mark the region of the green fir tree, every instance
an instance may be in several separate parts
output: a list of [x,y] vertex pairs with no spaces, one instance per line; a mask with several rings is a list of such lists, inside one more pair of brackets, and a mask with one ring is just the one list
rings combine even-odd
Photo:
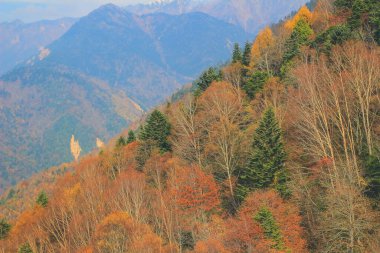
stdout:
[[140,139],[144,141],[149,141],[147,140],[153,141],[158,148],[163,152],[171,151],[171,146],[168,140],[168,136],[170,135],[170,131],[171,127],[169,123],[164,114],[157,110],[154,110],[148,118],[146,123],[142,129],[140,135]]
[[283,250],[284,248],[284,244],[279,225],[278,225],[273,216],[273,215],[269,209],[263,206],[255,216],[254,218],[260,225],[263,229],[266,238],[271,240],[275,243],[273,247],[278,250]]
[[33,251],[29,243],[25,243],[19,247],[18,252],[19,253],[33,253]]
[[250,99],[254,99],[256,94],[262,90],[269,77],[268,73],[263,71],[257,71],[252,74],[243,85],[243,89],[246,93]]
[[248,67],[250,65],[251,57],[251,44],[248,42],[246,42],[244,50],[242,59],[242,63],[243,65]]
[[123,147],[127,145],[127,141],[124,136],[120,136],[117,141],[116,143],[116,147],[118,148]]
[[129,144],[135,141],[136,141],[136,137],[134,131],[130,130],[128,133],[128,137],[126,143]]
[[272,108],[269,108],[264,114],[258,127],[256,130],[253,138],[252,151],[248,164],[244,169],[240,170],[237,185],[237,195],[241,202],[249,193],[255,189],[274,187],[278,190],[283,197],[285,197],[289,195],[286,185],[287,177],[285,167],[285,163],[286,155],[282,138],[282,133]]
[[300,53],[300,49],[302,45],[304,45],[308,42],[309,38],[313,33],[312,29],[306,20],[302,19],[297,22],[297,23],[290,37],[287,41],[285,47],[286,45],[286,50],[283,57],[283,62],[287,62],[291,60]]
[[195,88],[196,86],[195,95],[198,96],[203,92],[210,86],[212,82],[216,81],[220,81],[222,78],[222,76],[221,71],[213,67],[211,67],[209,68],[201,74],[201,75],[194,83]]
[[48,204],[48,199],[47,195],[45,191],[41,191],[38,196],[36,200],[36,203],[42,207],[46,207]]
[[355,30],[361,27],[362,23],[361,16],[362,18],[362,16],[366,10],[367,5],[365,4],[364,0],[354,0],[352,6],[351,11],[352,9],[352,13],[349,19],[348,20],[348,24],[351,29],[351,30]]
[[297,23],[290,37],[286,42],[285,47],[285,52],[283,56],[283,60],[281,68],[281,75],[282,77],[286,76],[286,75],[291,68],[293,64],[293,58],[294,58],[300,54],[300,52],[301,46],[306,45],[309,40],[310,36],[314,33],[312,29],[306,20],[302,19],[297,22]]
[[4,219],[0,219],[0,240],[6,238],[8,235],[11,229],[11,225]]
[[240,47],[238,43],[236,43],[235,42],[234,47],[232,58],[232,63],[242,62],[242,56],[243,58],[242,53]]

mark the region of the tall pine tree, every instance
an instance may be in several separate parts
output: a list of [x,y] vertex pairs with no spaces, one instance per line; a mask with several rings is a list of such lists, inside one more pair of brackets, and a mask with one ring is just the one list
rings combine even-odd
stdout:
[[307,43],[309,38],[313,33],[312,29],[306,20],[302,19],[300,19],[297,23],[290,37],[286,43],[286,50],[283,58],[284,62],[287,62],[291,60],[296,56],[299,54],[301,46]]
[[11,229],[11,225],[4,219],[0,219],[0,240],[6,238],[8,235]]
[[251,57],[251,44],[248,42],[246,42],[244,50],[242,59],[242,63],[244,66],[248,66],[250,65]]
[[125,138],[123,137],[125,136],[120,136],[117,141],[116,144],[116,148],[120,148],[126,146],[127,144],[127,142]]
[[135,141],[136,139],[136,137],[134,131],[130,130],[128,133],[127,144],[129,144]]
[[154,110],[150,116],[149,116],[145,125],[142,129],[140,135],[140,139],[144,141],[152,141],[162,152],[166,152],[171,150],[171,146],[167,138],[170,134],[171,127],[168,121],[164,115],[158,110]]
[[285,48],[285,52],[283,56],[283,60],[281,68],[281,73],[282,77],[284,77],[291,67],[293,63],[292,61],[294,57],[298,56],[300,53],[301,46],[305,45],[309,40],[309,38],[313,33],[313,31],[308,22],[304,19],[300,19],[297,23],[291,34],[290,38],[286,41]]
[[235,42],[234,47],[232,58],[232,63],[234,63],[241,62],[242,60],[242,53],[240,47],[238,43],[236,43]]
[[250,99],[254,99],[256,94],[262,90],[266,82],[268,81],[269,77],[268,73],[263,71],[256,71],[249,77],[248,77],[246,81],[243,85],[243,89],[246,93]]
[[279,225],[277,223],[271,212],[268,208],[264,207],[263,206],[255,216],[254,219],[260,224],[262,228],[266,238],[273,241],[274,243],[273,248],[277,249],[278,250],[284,250],[284,244]]
[[219,81],[222,79],[221,72],[217,69],[213,67],[211,67],[209,68],[201,74],[201,75],[194,83],[194,84],[196,87],[195,95],[198,96],[203,92],[210,86],[213,81]]
[[282,138],[282,133],[272,108],[269,108],[264,114],[258,127],[256,130],[253,138],[252,151],[247,167],[241,170],[238,180],[237,189],[237,195],[241,202],[249,193],[255,189],[274,187],[278,190],[283,197],[287,197],[289,193],[285,185],[287,180],[285,166],[286,155]]

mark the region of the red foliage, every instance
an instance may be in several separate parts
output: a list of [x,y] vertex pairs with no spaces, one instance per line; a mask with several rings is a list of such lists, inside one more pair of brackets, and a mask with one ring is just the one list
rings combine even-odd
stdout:
[[171,193],[180,209],[182,211],[186,213],[191,213],[199,211],[208,212],[217,210],[219,206],[220,202],[218,194],[218,188],[216,183],[212,175],[208,175],[197,166],[190,167],[179,167],[175,169],[172,173],[173,179],[171,186]]

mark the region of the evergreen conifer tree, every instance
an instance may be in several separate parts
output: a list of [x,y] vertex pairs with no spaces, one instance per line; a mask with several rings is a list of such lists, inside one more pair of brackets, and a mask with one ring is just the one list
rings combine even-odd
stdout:
[[[371,197],[375,199],[380,200],[380,156],[378,155],[367,155],[364,162],[365,172],[365,176],[368,183],[366,192],[367,196]],[[379,204],[380,206],[380,201]]]
[[19,253],[33,253],[33,251],[29,243],[25,243],[19,247],[18,252]]
[[136,137],[134,131],[130,130],[128,133],[127,144],[129,144],[135,141],[136,139]]
[[48,198],[45,192],[46,191],[41,191],[38,196],[36,202],[39,205],[43,207],[46,207],[48,204]]
[[299,55],[300,51],[302,45],[304,45],[309,41],[309,37],[313,34],[313,31],[309,24],[306,20],[302,19],[300,19],[297,23],[291,34],[290,38],[286,41],[285,47],[285,51],[281,68],[281,75],[284,76],[288,71],[292,65],[292,61],[295,56]]
[[348,24],[352,31],[353,30],[358,29],[361,25],[361,18],[362,14],[366,11],[366,5],[363,0],[354,0],[352,6],[352,12],[351,16],[348,21]]
[[284,62],[287,62],[291,60],[296,56],[298,55],[300,51],[299,51],[301,46],[308,42],[309,37],[313,34],[313,30],[312,29],[306,20],[302,19],[300,19],[297,23],[289,39],[286,43],[286,50],[284,56]]
[[248,42],[246,42],[243,54],[242,63],[244,66],[248,66],[250,65],[251,57],[251,44]]
[[240,47],[238,43],[236,43],[235,42],[234,47],[232,58],[232,63],[234,63],[241,62],[242,60],[242,53]]
[[10,231],[11,227],[11,225],[4,219],[0,219],[0,240],[6,238],[8,235]]
[[286,153],[285,153],[281,130],[275,116],[273,109],[269,108],[264,114],[258,127],[256,130],[253,138],[252,151],[247,167],[241,170],[240,173],[237,184],[237,195],[240,201],[244,200],[248,193],[255,189],[274,187],[278,190],[283,197],[290,195],[285,185],[287,179],[285,165]]
[[274,243],[274,248],[278,250],[283,250],[284,248],[284,244],[279,225],[277,223],[271,212],[268,208],[262,207],[259,211],[254,218],[260,224],[263,229],[266,238],[272,240],[275,244]]
[[203,92],[210,86],[213,81],[219,81],[222,79],[221,74],[222,73],[215,68],[211,67],[209,68],[201,74],[201,76],[196,80],[194,84],[196,87],[195,95],[197,96],[201,94]]
[[380,1],[376,0],[369,0],[370,3],[368,8],[369,10],[369,24],[372,29],[374,38],[376,42],[380,45]]
[[257,71],[252,74],[243,85],[243,88],[246,93],[250,99],[254,99],[256,94],[262,90],[265,84],[268,80],[269,76],[267,72],[261,71]]
[[166,152],[171,150],[171,146],[167,139],[170,134],[170,131],[171,127],[165,116],[164,116],[160,111],[156,110],[152,112],[147,121],[145,126],[143,127],[140,135],[140,139],[144,141],[148,141],[149,140],[154,142],[161,151],[162,152]]
[[116,143],[116,147],[118,148],[123,147],[127,145],[127,140],[123,137],[125,136],[120,136]]

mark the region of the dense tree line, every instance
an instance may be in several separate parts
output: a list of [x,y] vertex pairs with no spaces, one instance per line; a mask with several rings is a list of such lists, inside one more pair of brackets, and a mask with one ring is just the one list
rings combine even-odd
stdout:
[[75,163],[75,170],[59,179],[53,191],[40,191],[33,208],[25,210],[15,221],[0,220],[0,248],[7,252],[238,252],[379,252],[380,220],[380,165],[379,120],[380,98],[379,2],[374,0],[321,0],[316,2],[312,13],[307,7],[302,7],[296,15],[272,28],[267,27],[260,32],[253,43],[247,43],[242,50],[238,44],[234,45],[230,64],[216,68],[208,68],[194,83],[194,92],[151,112],[144,123],[135,131],[129,131],[127,138],[121,137],[95,154],[87,156]]

